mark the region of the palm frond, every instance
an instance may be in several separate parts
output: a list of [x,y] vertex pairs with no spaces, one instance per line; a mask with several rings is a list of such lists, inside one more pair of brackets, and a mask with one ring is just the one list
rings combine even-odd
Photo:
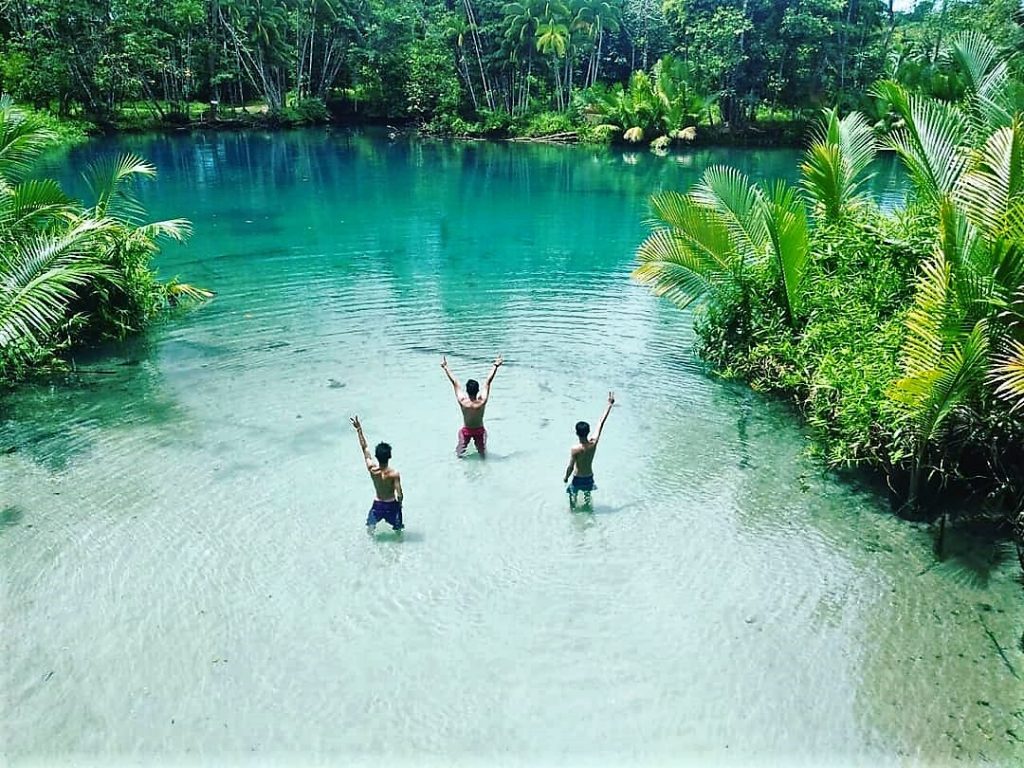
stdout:
[[941,196],[951,194],[967,167],[968,156],[964,148],[969,127],[965,116],[956,106],[910,93],[900,84],[884,80],[873,88],[874,95],[886,99],[903,119],[903,126],[892,133],[887,140],[888,144],[900,157],[919,193],[929,199],[937,201]]
[[861,114],[854,112],[840,120],[836,110],[825,110],[801,167],[803,174],[803,187],[821,207],[825,220],[837,220],[861,207],[871,199],[865,188],[873,175],[867,172],[877,153],[877,142],[873,130]]
[[102,160],[90,165],[84,175],[87,184],[95,201],[93,208],[94,215],[99,218],[112,216],[131,223],[138,223],[144,212],[132,192],[131,185],[138,177],[150,178],[156,176],[156,169],[152,164],[133,154],[126,154],[117,157]]
[[893,387],[892,396],[907,407],[920,449],[936,440],[940,435],[948,417],[959,408],[966,406],[976,397],[984,377],[989,345],[987,322],[980,319],[969,332],[945,351],[932,367],[922,367],[898,380]]
[[0,347],[24,337],[40,340],[55,329],[64,318],[66,310],[79,289],[96,280],[117,280],[116,274],[94,258],[95,237],[103,232],[108,222],[88,219],[57,235],[41,234],[22,244],[16,252],[5,254],[0,269]]
[[717,165],[706,169],[699,182],[691,189],[690,196],[694,201],[718,212],[735,242],[738,255],[746,262],[757,258],[764,254],[768,241],[768,234],[765,219],[765,198],[759,187],[751,182],[747,176],[735,168]]
[[990,129],[1009,126],[1012,121],[1012,112],[1009,95],[1009,72],[1007,62],[1002,60],[997,47],[988,37],[978,31],[961,31],[950,40],[948,52],[959,65],[967,80],[968,99],[983,127]]
[[729,229],[716,211],[698,203],[690,197],[672,191],[652,196],[652,207],[659,225],[643,242],[637,252],[638,265],[632,274],[635,279],[650,286],[656,295],[664,296],[683,307],[695,301],[715,298],[716,291],[725,284],[735,281],[740,269]]
[[1018,120],[1008,127],[1001,128],[992,133],[978,151],[972,154],[970,169],[959,180],[956,190],[956,197],[963,205],[969,217],[977,227],[990,236],[999,236],[1007,227],[1009,215],[1014,206],[1024,202],[1024,125]]
[[55,140],[55,135],[37,120],[27,116],[15,107],[9,97],[4,96],[0,98],[0,178],[9,184],[14,184],[26,175],[40,156]]
[[68,222],[74,217],[76,207],[73,200],[64,193],[56,181],[49,179],[23,181],[15,186],[0,188],[0,240],[17,239],[21,238],[27,230],[46,227],[48,223],[57,220]]
[[704,270],[704,264],[683,241],[674,237],[668,230],[657,230],[649,235],[639,248],[637,254],[639,263],[632,273],[634,279],[649,286],[655,295],[667,298],[682,308],[702,299],[713,291],[713,282]]
[[135,231],[141,236],[154,241],[158,241],[164,239],[179,242],[185,242],[192,235],[192,225],[190,221],[182,218],[147,223],[136,227]]
[[1015,411],[1024,406],[1024,343],[1014,339],[1007,339],[999,355],[997,355],[990,373],[990,380],[996,387],[996,394],[1011,404],[1011,410]]
[[808,225],[806,207],[797,192],[792,186],[780,181],[769,191],[766,225],[781,278],[787,312],[791,325],[795,323],[801,305],[803,284],[806,273],[809,253]]
[[699,204],[692,197],[673,192],[665,192],[652,196],[651,205],[657,221],[663,223],[670,229],[673,236],[699,257],[707,270],[736,274],[742,267],[729,228],[716,211]]

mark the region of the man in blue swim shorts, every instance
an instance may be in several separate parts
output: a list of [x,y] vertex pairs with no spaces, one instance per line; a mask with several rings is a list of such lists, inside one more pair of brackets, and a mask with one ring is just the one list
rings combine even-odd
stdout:
[[597,487],[594,481],[592,464],[603,428],[615,402],[614,393],[609,391],[606,409],[600,420],[596,435],[592,440],[589,436],[590,426],[586,421],[579,421],[574,428],[579,442],[571,448],[570,461],[563,478],[563,483],[568,483],[572,474],[572,482],[566,488],[571,508],[576,509],[579,492],[583,493],[585,506],[590,507],[592,502],[591,494]]
[[376,461],[370,455],[358,416],[354,416],[350,420],[355,430],[364,456],[366,466],[374,486],[376,495],[366,521],[368,532],[372,533],[375,529],[376,524],[382,520],[388,523],[396,531],[401,531],[404,527],[402,513],[403,491],[399,472],[389,465],[392,453],[391,445],[381,442],[375,448]]

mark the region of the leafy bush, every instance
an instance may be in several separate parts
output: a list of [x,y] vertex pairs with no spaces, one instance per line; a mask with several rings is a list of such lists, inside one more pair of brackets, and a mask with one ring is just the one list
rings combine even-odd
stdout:
[[516,129],[516,134],[522,136],[542,136],[575,131],[579,127],[577,122],[570,113],[546,111],[529,116],[524,126]]
[[314,98],[307,98],[297,102],[293,108],[296,116],[296,123],[302,125],[319,125],[329,122],[330,116],[326,106],[322,99]]
[[899,373],[899,351],[903,336],[903,320],[912,289],[911,276],[915,259],[913,231],[931,228],[929,220],[910,216],[903,220],[888,220],[878,217],[818,227],[814,234],[802,309],[805,322],[799,334],[788,329],[773,279],[763,271],[751,273],[751,307],[744,309],[737,294],[730,303],[705,314],[697,326],[699,352],[729,376],[744,378],[756,389],[789,396],[801,408],[818,436],[817,449],[830,465],[875,464],[892,467],[898,423],[886,395]]
[[156,170],[142,159],[129,155],[93,166],[87,174],[95,199],[89,207],[67,197],[54,180],[30,178],[34,163],[55,138],[38,120],[17,110],[7,98],[0,100],[0,377],[17,378],[71,345],[104,338],[119,338],[139,329],[168,301],[168,294],[149,266],[161,238],[181,239],[188,235],[189,225],[183,219],[139,224],[144,212],[132,193],[133,180],[154,175]]

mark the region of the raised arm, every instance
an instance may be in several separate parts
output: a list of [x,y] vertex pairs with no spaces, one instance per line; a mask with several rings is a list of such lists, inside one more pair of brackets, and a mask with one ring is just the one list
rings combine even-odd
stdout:
[[443,356],[441,366],[442,369],[451,383],[457,395],[460,388],[460,384],[450,371],[447,361],[446,356]]
[[483,395],[485,398],[489,395],[492,383],[498,370],[503,364],[503,356],[498,355],[493,364],[492,370],[485,382]]
[[363,453],[366,466],[368,470],[372,470],[375,466],[374,460],[371,456],[358,416],[354,416],[350,420],[356,432],[360,447]]
[[614,393],[609,391],[607,406],[599,422],[598,428],[594,440],[596,444],[600,439],[601,433],[609,416],[615,401]]

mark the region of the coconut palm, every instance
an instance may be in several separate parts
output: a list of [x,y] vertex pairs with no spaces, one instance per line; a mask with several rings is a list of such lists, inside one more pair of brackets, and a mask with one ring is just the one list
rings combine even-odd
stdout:
[[636,279],[651,286],[655,294],[665,296],[684,307],[696,301],[724,305],[737,290],[746,302],[749,296],[748,271],[754,266],[770,264],[775,271],[781,301],[791,325],[795,325],[800,307],[801,290],[808,258],[807,218],[804,204],[796,190],[781,183],[767,190],[750,182],[746,176],[732,168],[716,166],[708,169],[688,195],[667,191],[653,196],[654,230],[638,249],[638,265],[632,274]]
[[802,187],[813,201],[820,217],[827,221],[837,221],[856,213],[872,202],[871,194],[865,187],[874,176],[868,170],[877,153],[877,142],[872,128],[861,114],[853,112],[840,120],[837,109],[824,110],[822,120],[816,129],[802,165]]

